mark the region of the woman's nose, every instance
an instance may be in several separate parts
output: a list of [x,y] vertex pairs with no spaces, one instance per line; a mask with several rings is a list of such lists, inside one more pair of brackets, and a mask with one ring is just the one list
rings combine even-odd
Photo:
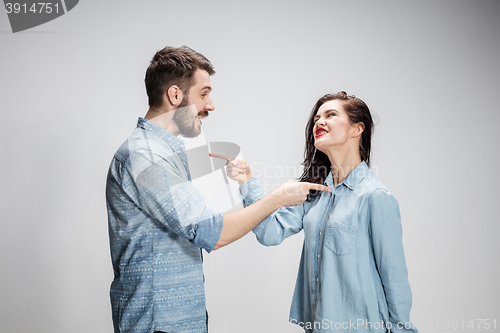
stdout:
[[324,118],[321,118],[317,120],[315,124],[317,128],[319,126],[323,126],[325,125],[325,121]]

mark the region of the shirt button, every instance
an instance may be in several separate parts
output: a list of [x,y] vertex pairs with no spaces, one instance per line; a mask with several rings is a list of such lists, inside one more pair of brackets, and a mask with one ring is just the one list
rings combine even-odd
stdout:
[[321,237],[322,233],[322,232],[320,232],[319,234]]
[[316,281],[319,282],[319,278],[317,278]]
[[319,253],[317,256],[318,260],[320,257]]

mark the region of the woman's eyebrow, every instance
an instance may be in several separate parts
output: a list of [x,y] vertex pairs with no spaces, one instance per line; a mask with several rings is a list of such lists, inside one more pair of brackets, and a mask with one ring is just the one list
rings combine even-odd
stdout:
[[329,109],[327,110],[323,113],[327,113],[335,111],[337,112],[337,110],[335,109]]
[[[327,113],[335,111],[335,112],[339,112],[335,109],[327,109],[329,110],[325,110],[323,113],[323,114],[327,114]],[[320,117],[317,113],[316,116],[312,119],[319,119]]]

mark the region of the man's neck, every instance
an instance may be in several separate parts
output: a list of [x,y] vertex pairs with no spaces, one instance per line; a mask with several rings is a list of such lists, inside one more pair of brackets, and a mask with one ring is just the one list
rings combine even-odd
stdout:
[[145,118],[162,127],[177,137],[180,133],[179,129],[173,120],[174,112],[176,110],[168,110],[161,108],[150,108],[146,114]]

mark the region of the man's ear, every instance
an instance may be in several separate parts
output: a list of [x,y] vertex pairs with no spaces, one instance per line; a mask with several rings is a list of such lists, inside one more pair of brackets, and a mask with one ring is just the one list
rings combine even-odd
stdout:
[[357,122],[359,123],[354,124],[352,128],[353,128],[352,133],[352,138],[355,138],[360,136],[363,132],[365,128],[365,127],[364,123],[361,122]]
[[164,102],[166,102],[171,105],[176,107],[182,102],[183,98],[183,93],[181,89],[176,85],[171,85],[166,91],[164,95]]

